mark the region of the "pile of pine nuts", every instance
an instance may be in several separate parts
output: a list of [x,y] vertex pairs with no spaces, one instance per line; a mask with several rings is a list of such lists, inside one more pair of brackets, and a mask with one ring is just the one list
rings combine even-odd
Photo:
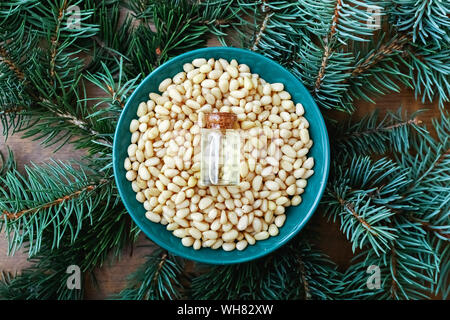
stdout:
[[[202,247],[221,248],[226,251],[243,250],[249,245],[278,234],[286,219],[285,207],[299,205],[308,179],[313,173],[314,158],[306,156],[313,143],[309,136],[309,123],[303,116],[305,111],[301,103],[294,104],[282,83],[268,83],[257,74],[252,74],[249,67],[234,60],[199,58],[183,65],[184,71],[162,81],[158,89],[163,94],[149,93],[149,101],[140,103],[137,110],[137,118],[130,122],[131,142],[123,167],[127,170],[126,176],[136,194],[136,199],[143,204],[146,211],[146,218],[155,223],[161,223],[176,236],[180,238],[183,245],[197,250]],[[245,132],[246,141],[241,142],[240,184],[236,186],[201,186],[197,184],[200,173],[200,133],[205,124],[205,114],[212,112],[233,112],[238,116],[237,128]]]

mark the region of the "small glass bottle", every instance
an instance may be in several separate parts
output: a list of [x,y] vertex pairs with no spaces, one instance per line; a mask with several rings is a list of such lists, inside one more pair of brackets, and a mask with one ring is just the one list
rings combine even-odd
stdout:
[[207,113],[205,118],[206,124],[206,128],[202,129],[201,134],[201,167],[199,184],[204,186],[215,185],[237,185],[240,181],[240,138],[239,131],[234,129],[237,118],[235,114],[225,112]]

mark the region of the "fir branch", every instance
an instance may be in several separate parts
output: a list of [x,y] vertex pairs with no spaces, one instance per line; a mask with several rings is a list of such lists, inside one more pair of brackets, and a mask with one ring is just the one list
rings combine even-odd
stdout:
[[331,49],[329,45],[334,41],[334,37],[336,33],[337,27],[339,20],[341,5],[341,0],[337,0],[335,5],[334,12],[332,19],[330,31],[328,35],[324,40],[324,51],[320,68],[316,79],[315,86],[316,91],[320,90],[322,80],[324,76],[328,60],[331,53]]
[[450,4],[444,1],[428,0],[394,0],[386,7],[389,11],[390,22],[394,24],[400,31],[410,34],[414,43],[428,44],[433,41],[438,46],[444,43],[450,42],[450,23],[448,17],[450,13]]
[[272,14],[267,5],[266,4],[266,0],[263,0],[262,4],[261,5],[261,10],[263,14],[263,18],[261,24],[257,29],[258,31],[256,35],[254,36],[254,40],[252,45],[251,48],[252,51],[256,51],[263,35],[267,27],[270,17]]
[[14,2],[8,1],[2,1],[0,4],[0,28],[4,30],[14,31],[20,28],[24,21],[26,16],[26,13],[34,7],[39,5],[40,0],[14,0]]
[[304,300],[310,300],[312,296],[310,291],[309,284],[306,278],[306,273],[305,264],[302,259],[303,258],[298,258],[298,263],[300,270],[301,277],[301,281],[303,284]]
[[322,59],[321,65],[315,83],[315,91],[319,91],[320,89],[323,77],[324,77],[325,71],[330,54],[330,48],[327,44],[327,40],[325,43],[324,52]]
[[[114,77],[106,65],[102,63],[102,70],[94,74],[87,73],[85,77],[86,79],[106,93],[109,97],[95,98],[99,102],[94,106],[98,108],[102,103],[111,107],[107,110],[110,112],[121,112],[121,110],[125,105],[125,101],[127,98],[137,86],[137,82],[141,75],[129,80],[124,71],[124,67],[123,58],[118,61],[116,61],[118,72],[116,76]],[[104,109],[100,110],[97,112],[106,113]],[[117,106],[120,108],[112,110],[113,106]],[[93,116],[97,115],[99,114],[95,112]]]
[[119,59],[128,59],[125,55],[126,49],[128,47],[130,39],[129,35],[132,29],[133,24],[133,20],[128,13],[120,25],[121,17],[121,8],[120,1],[101,2],[100,4],[92,4],[90,8],[95,10],[91,18],[93,23],[96,23],[99,27],[99,32],[93,38],[93,47],[91,52],[89,52],[91,59],[85,69],[91,72],[97,72],[100,68],[102,63],[106,64],[114,75],[117,71],[117,66],[116,61]]
[[450,118],[447,112],[441,112],[441,117],[440,121],[434,121],[433,125],[437,135],[437,139],[432,138],[427,131],[421,131],[420,134],[411,137],[412,143],[409,152],[394,155],[396,162],[405,169],[409,169],[414,168],[409,173],[411,184],[401,191],[403,195],[400,199],[400,202],[411,202],[416,211],[430,212],[432,213],[439,212],[449,201],[447,196],[450,191],[450,169],[449,165],[450,161]]
[[117,296],[125,300],[143,300],[177,299],[182,297],[182,289],[179,278],[184,269],[184,262],[180,259],[160,249],[156,249],[148,258],[144,265],[138,269],[135,273],[130,276],[129,281],[129,285]]
[[341,198],[337,195],[335,195],[339,203],[344,209],[352,214],[358,221],[361,224],[371,233],[376,237],[380,236],[379,235],[369,223],[362,217],[356,212],[353,204],[348,202]]
[[64,15],[65,11],[66,11],[68,6],[68,2],[67,0],[63,0],[62,6],[59,9],[58,15],[57,17],[55,30],[51,39],[50,52],[50,76],[53,78],[55,74],[55,65],[57,53],[57,51],[59,43],[59,36],[61,25]]
[[341,5],[342,0],[337,0],[336,3],[334,10],[333,18],[332,19],[330,32],[328,38],[331,39],[333,38],[336,32],[338,23],[339,21]]
[[84,167],[76,168],[67,164],[54,162],[42,167],[34,166],[25,168],[26,176],[22,175],[15,170],[9,171],[6,176],[0,179],[0,209],[2,213],[2,220],[0,224],[0,230],[4,227],[8,237],[9,251],[13,252],[22,246],[23,242],[29,242],[29,254],[34,255],[39,251],[43,232],[50,226],[58,236],[53,237],[53,246],[58,247],[61,239],[65,234],[69,234],[72,241],[76,239],[81,228],[84,220],[89,219],[89,214],[99,206],[102,199],[109,199],[108,190],[109,181],[92,177],[88,179],[88,172]]
[[397,279],[397,265],[398,263],[396,254],[395,245],[392,245],[391,250],[390,256],[391,272],[392,279],[389,291],[390,293],[390,298],[395,298],[398,294],[399,285]]
[[139,74],[144,76],[150,73],[155,68],[169,59],[187,50],[197,48],[203,46],[206,42],[206,36],[208,32],[208,27],[202,23],[203,20],[200,13],[199,5],[186,0],[178,1],[172,1],[150,0],[148,8],[149,12],[149,16],[154,27],[152,31],[149,24],[140,23],[134,28],[129,28],[125,35],[127,45],[125,48],[122,43],[118,43],[119,48],[117,50],[127,58],[125,72],[132,78]]
[[33,105],[32,92],[29,82],[26,75],[33,70],[33,66],[29,63],[27,59],[35,60],[36,54],[35,48],[37,39],[34,32],[25,32],[25,26],[22,22],[20,28],[9,33],[5,33],[0,29],[0,120],[3,125],[3,132],[6,137],[10,134],[19,131],[23,125],[29,120],[24,113]]
[[[315,238],[314,234],[310,234],[306,229],[301,236],[296,239],[302,243],[293,243],[294,256],[301,264],[299,272],[301,276],[300,283],[297,282],[298,273],[292,280],[292,290],[297,293],[289,297],[289,299],[303,299],[307,300],[311,299],[320,300],[324,300],[339,299],[344,285],[342,281],[342,274],[338,272],[334,263],[330,261],[328,257],[317,249],[312,243]],[[295,286],[301,286],[303,290],[298,290]]]
[[[448,150],[442,150],[442,153],[438,154],[438,159],[434,158],[431,163],[428,161],[424,163],[426,164],[417,170],[420,174],[421,175],[415,175],[414,183],[408,187],[408,188],[405,192],[406,195],[410,192],[416,192],[417,190],[417,186],[423,183],[426,178],[436,170],[436,168],[440,167],[440,166],[444,159],[448,157],[450,154],[450,149],[446,149]],[[404,199],[407,196],[403,196]]]
[[14,158],[14,155],[11,149],[8,146],[8,154],[6,159],[5,156],[0,150],[0,165],[1,163],[0,170],[0,178],[3,178],[7,173],[11,171],[16,170],[16,162]]
[[[48,49],[36,49],[35,56],[32,50],[32,55],[28,57],[30,60],[26,69],[22,69],[26,77],[26,81],[22,81],[21,86],[12,90],[13,95],[22,96],[26,99],[26,103],[22,103],[17,99],[9,101],[8,105],[19,102],[23,112],[0,115],[7,133],[12,128],[14,132],[20,130],[26,131],[25,137],[36,136],[40,138],[47,136],[43,143],[49,145],[61,138],[60,147],[78,133],[83,132],[91,137],[99,132],[93,129],[92,123],[88,123],[83,117],[78,117],[80,111],[68,108],[69,100],[69,91],[77,91],[79,80],[78,71],[82,63],[80,59],[73,57],[74,52],[68,50],[79,37],[89,36],[89,32],[95,32],[91,26],[81,26],[81,30],[73,34],[69,27],[63,27],[62,23],[69,1],[60,2],[61,7],[53,3],[47,8],[40,3],[26,9],[26,13],[30,18],[24,22],[17,37],[29,45],[36,40],[30,36],[30,41],[21,33],[25,33],[27,23],[38,25],[38,31],[29,34],[35,34],[48,36]],[[65,124],[70,124],[65,128],[54,123],[40,123],[35,119],[49,114],[53,118],[66,118]],[[82,11],[80,24],[89,15],[89,11]],[[39,12],[44,15],[38,19],[35,12]],[[7,110],[19,110],[16,106]],[[31,99],[34,109],[29,108]],[[12,42],[17,46],[21,41]],[[62,138],[58,133],[64,132]],[[87,144],[85,139],[81,144]],[[77,103],[76,107],[82,105]],[[51,19],[56,18],[56,22]]]
[[441,46],[435,45],[422,46],[412,45],[409,49],[405,51],[405,63],[409,71],[409,75],[412,80],[416,96],[422,96],[422,101],[428,100],[433,101],[437,98],[441,107],[446,103],[450,101],[450,42]]
[[38,206],[21,210],[17,212],[8,212],[7,210],[3,210],[2,215],[6,216],[6,218],[10,220],[14,220],[19,218],[23,215],[36,213],[38,211],[42,210],[51,209],[56,206],[61,205],[66,201],[72,200],[81,196],[83,193],[92,191],[96,189],[97,185],[89,185],[81,189],[69,194],[63,196],[50,202],[44,203]]
[[70,124],[81,129],[81,130],[86,131],[92,136],[96,136],[100,135],[100,133],[94,130],[87,125],[86,122],[72,115],[67,113],[63,114],[64,113],[55,112],[55,116],[59,118],[64,119]]
[[374,31],[362,22],[369,20],[370,16],[365,10],[375,5],[371,3],[363,4],[359,2],[352,6],[342,0],[334,1],[325,1],[324,6],[318,6],[309,0],[303,0],[300,5],[302,23],[308,31],[301,41],[300,47],[308,47],[308,49],[300,51],[292,66],[294,72],[307,86],[320,105],[326,108],[333,108],[349,112],[353,110],[352,97],[345,94],[349,89],[347,82],[351,75],[344,72],[345,68],[351,69],[355,59],[353,53],[345,49],[349,42],[364,42],[366,36],[372,35]]
[[71,7],[80,5],[81,1],[77,0],[59,0],[46,3],[39,1],[37,5],[27,9],[23,13],[25,16],[24,22],[27,28],[35,31],[43,44],[39,46],[40,48],[38,58],[33,63],[36,70],[33,81],[38,76],[38,82],[34,85],[39,88],[43,81],[56,86],[60,86],[59,79],[55,79],[56,73],[62,81],[63,87],[68,87],[76,80],[78,71],[82,69],[84,62],[80,55],[81,52],[85,52],[89,50],[92,45],[82,40],[94,36],[98,31],[98,26],[86,23],[93,15],[93,10],[85,9],[80,9],[76,14],[77,24],[75,27],[69,24],[69,19],[75,18],[65,12]]
[[431,222],[420,219],[413,216],[409,218],[415,222],[419,223],[419,224],[426,232],[434,234],[438,237],[445,240],[450,241],[450,232],[446,232],[442,227],[438,226],[434,226]]
[[[427,299],[432,287],[435,282],[433,275],[438,273],[437,266],[439,263],[439,258],[427,241],[425,235],[416,232],[409,227],[400,225],[399,226],[400,233],[398,238],[391,244],[391,249],[380,256],[376,256],[372,250],[365,250],[360,254],[354,258],[354,264],[346,271],[343,280],[346,284],[342,298],[363,299]],[[366,286],[366,270],[369,265],[374,265],[380,267],[381,284],[381,288],[377,290],[369,290]]]
[[384,43],[382,43],[376,50],[369,53],[364,59],[357,63],[355,67],[351,72],[351,79],[358,76],[363,73],[366,73],[368,70],[373,68],[388,57],[398,52],[401,52],[405,45],[409,42],[410,38],[406,35],[396,36]]
[[410,115],[404,114],[401,108],[396,112],[387,112],[385,116],[380,119],[379,112],[376,110],[363,117],[360,121],[355,121],[350,118],[347,122],[339,123],[339,125],[329,124],[329,129],[332,133],[333,139],[333,152],[335,156],[342,154],[349,154],[356,151],[359,154],[385,154],[390,151],[405,152],[410,148],[410,137],[413,133],[425,131],[422,127],[422,122],[418,117],[423,111],[420,110]]
[[450,246],[446,243],[441,242],[443,241],[438,241],[434,243],[430,241],[439,253],[440,254],[441,262],[439,265],[440,272],[438,277],[436,283],[432,285],[432,292],[436,295],[441,295],[442,299],[446,300],[450,294],[449,276],[450,274]]
[[[48,230],[44,231],[42,237],[42,250],[30,259],[32,266],[24,269],[20,275],[7,275],[0,283],[0,299],[19,299],[23,300],[36,299],[54,299],[65,300],[82,299],[84,295],[84,285],[87,275],[93,276],[92,272],[98,267],[102,266],[105,261],[118,259],[125,246],[132,244],[136,241],[138,233],[137,228],[131,224],[130,218],[119,202],[115,201],[110,203],[104,203],[106,209],[100,208],[92,212],[91,221],[83,227],[78,238],[73,242],[68,234],[62,237],[58,248],[54,248],[53,243],[54,234]],[[72,290],[67,287],[67,280],[70,275],[66,272],[69,265],[76,265],[80,267],[81,275],[81,290]]]
[[[322,203],[325,214],[335,222],[339,217],[342,230],[352,243],[353,250],[364,247],[368,245],[374,250],[375,254],[386,251],[391,241],[396,238],[396,230],[390,226],[391,220],[398,209],[408,208],[408,202],[402,202],[403,198],[398,192],[407,186],[412,181],[408,179],[409,169],[402,167],[387,159],[381,159],[373,162],[369,157],[355,157],[348,159],[338,158],[331,174],[327,191]],[[344,169],[341,164],[345,163],[348,168]]]
[[[87,103],[86,92],[81,76],[77,76],[70,85],[69,87],[65,87],[63,80],[58,74],[55,74],[55,80],[59,85],[55,87],[51,82],[47,82],[41,83],[39,88],[37,88],[41,97],[35,108],[26,112],[27,119],[35,119],[40,120],[22,124],[23,138],[28,138],[33,137],[35,141],[42,139],[41,143],[45,146],[51,146],[58,143],[57,150],[65,144],[69,142],[79,149],[83,148],[88,150],[92,155],[105,149],[103,148],[99,149],[99,144],[112,145],[112,135],[114,131],[112,124],[99,117],[91,114],[95,109],[90,108]],[[39,79],[33,79],[33,81],[39,81]]]
[[[328,109],[336,109],[348,112],[352,110],[353,106],[341,104],[343,94],[348,91],[349,86],[344,80],[350,76],[345,71],[349,69],[353,62],[353,58],[352,54],[336,49],[331,50],[330,44],[321,40],[320,45],[315,44],[312,39],[305,39],[301,40],[300,47],[304,48],[297,53],[297,58],[292,63],[291,70],[305,85],[314,97],[317,103],[321,106]],[[323,50],[329,50],[326,54]]]
[[339,275],[334,266],[325,255],[315,249],[305,237],[299,237],[289,245],[260,260],[236,265],[205,267],[203,272],[192,280],[192,298],[197,299],[243,299],[247,300],[262,299],[312,299],[332,299],[337,297],[342,289],[340,286]]
[[189,50],[203,46],[206,42],[206,36],[209,29],[202,24],[202,20],[198,13],[200,7],[196,4],[185,0],[172,2],[165,6],[161,6],[159,0],[155,0],[155,2],[152,20],[159,36],[157,49],[158,47],[162,56],[159,60],[161,64],[166,59],[164,56],[168,58],[175,56],[183,51]]
[[279,1],[275,2],[265,1],[240,0],[235,3],[222,1],[221,4],[225,13],[222,14],[226,21],[231,20],[229,24],[229,29],[227,37],[219,33],[219,39],[224,44],[238,45],[249,49],[253,51],[257,51],[271,58],[276,59],[282,64],[288,63],[295,55],[302,32],[298,21],[299,9],[298,5],[291,1]]
[[[35,5],[22,8],[22,15],[26,24],[48,40],[50,52],[55,51],[51,48],[59,47],[61,43],[69,42],[73,44],[83,38],[88,38],[94,36],[98,31],[98,25],[88,23],[95,11],[91,9],[89,3],[85,6],[81,5],[83,1],[77,0],[57,0],[55,1],[47,1],[47,3],[40,1],[36,1]],[[77,26],[73,27],[68,21],[71,16],[67,15],[67,10],[73,6],[77,6],[81,9],[77,14]],[[58,41],[53,43],[51,41]]]
[[[4,274],[0,279],[0,300],[52,300],[56,299],[63,300],[76,300],[81,299],[84,293],[84,290],[68,290],[66,285],[69,274],[65,273],[68,265],[63,269],[58,270],[58,272],[54,272],[55,267],[50,269],[37,267],[33,267],[26,269],[19,275]],[[82,276],[82,281],[85,279]]]
[[355,0],[324,0],[319,6],[314,0],[301,0],[299,3],[301,14],[299,17],[301,23],[311,35],[319,39],[327,39],[328,43],[338,46],[341,44],[345,45],[349,41],[367,41],[367,37],[373,35],[374,29],[367,22],[375,16],[381,15],[379,14],[370,13],[370,9],[379,8],[378,1],[367,1],[363,2]]
[[107,90],[109,94],[113,97],[114,101],[118,103],[122,109],[123,107],[124,109],[125,103],[121,98],[117,97],[117,93],[110,85],[106,84]]
[[207,26],[211,34],[217,37],[220,43],[225,46],[227,41],[225,39],[228,35],[227,30],[233,28],[234,24],[238,22],[239,16],[240,15],[236,15],[236,11],[239,10],[235,1],[221,0],[209,0],[205,1],[199,1],[198,4],[199,14],[201,17],[201,24]]
[[[379,8],[384,2],[370,2],[363,4],[359,2],[353,6],[343,1],[324,1],[324,6],[318,6],[305,0],[300,7],[302,14],[300,18],[307,31],[301,41],[300,47],[312,47],[311,53],[300,52],[293,64],[293,70],[307,86],[318,102],[322,107],[336,109],[349,112],[354,109],[353,101],[358,98],[373,102],[372,96],[386,93],[392,91],[399,91],[399,82],[412,88],[413,75],[407,73],[414,68],[408,65],[406,73],[399,66],[406,64],[401,55],[406,49],[410,37],[407,33],[399,36],[391,36],[396,31],[390,31],[387,37],[382,30],[380,40],[368,42],[367,37],[375,38],[375,29],[364,23],[376,16],[381,17],[385,14],[375,13],[371,15],[369,9]],[[321,43],[317,47],[310,43]]]
[[348,93],[341,98],[341,104],[352,106],[354,99],[362,99],[375,104],[373,97],[378,96],[392,92],[400,92],[400,84],[412,88],[411,77],[403,66],[405,63],[402,56],[408,43],[407,39],[397,35],[391,36],[394,31],[385,32],[381,31],[378,40],[370,43],[353,42],[353,49],[355,56],[355,65],[347,71],[351,74],[343,81],[348,85]]
[[[377,183],[370,182],[376,175],[377,169],[367,173],[368,166],[363,169],[360,164],[352,162],[346,174],[337,173],[342,180],[336,181],[332,178],[331,183],[335,186],[344,183],[345,187],[334,187],[337,191],[347,195],[355,194],[362,195],[361,199],[368,204],[372,202],[387,209],[391,212],[389,219],[384,222],[385,227],[395,230],[395,236],[385,243],[385,249],[378,251],[375,242],[371,241],[371,246],[363,247],[363,253],[355,259],[343,280],[349,283],[343,297],[389,299],[421,299],[427,297],[427,293],[440,292],[444,295],[448,294],[448,285],[444,282],[447,276],[438,269],[446,270],[448,264],[446,260],[450,230],[448,228],[450,221],[450,174],[448,161],[450,157],[448,153],[450,145],[450,121],[447,113],[442,110],[440,121],[433,121],[437,139],[431,137],[430,133],[425,127],[407,135],[407,149],[391,150],[394,161],[390,165],[393,171],[377,178]],[[364,282],[358,274],[370,265],[376,265],[380,267],[385,278],[381,290],[369,292],[364,288]],[[346,228],[346,221],[341,221],[341,228]]]
[[19,80],[23,80],[25,77],[24,73],[20,70],[18,66],[12,60],[7,51],[6,48],[5,48],[0,45],[0,63],[5,63],[9,68],[9,69],[15,73]]
[[15,108],[6,109],[0,111],[0,120],[2,124],[3,128],[3,134],[6,140],[11,132],[13,133],[21,130],[22,125],[23,125],[29,120],[26,116],[26,109],[23,107],[17,107]]
[[136,19],[143,20],[144,23],[146,23],[150,21],[150,20],[153,16],[153,6],[155,5],[155,1],[151,0],[131,0],[125,2],[125,7],[131,11],[133,12],[133,17]]

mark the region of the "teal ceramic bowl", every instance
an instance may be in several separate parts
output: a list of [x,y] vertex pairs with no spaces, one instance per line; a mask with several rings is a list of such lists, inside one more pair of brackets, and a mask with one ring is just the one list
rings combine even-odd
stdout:
[[[312,216],[318,205],[325,188],[328,176],[330,161],[329,156],[330,152],[327,132],[323,118],[316,104],[309,93],[299,80],[288,71],[277,63],[259,54],[247,50],[228,47],[210,47],[185,53],[172,59],[159,67],[146,77],[129,98],[119,120],[115,133],[113,149],[113,163],[115,178],[121,198],[127,210],[137,225],[152,241],[174,254],[182,257],[200,262],[214,264],[227,264],[240,263],[259,258],[275,250],[285,244],[301,230]],[[202,248],[197,251],[190,247],[184,247],[181,243],[180,239],[172,235],[163,225],[154,223],[145,218],[145,210],[142,204],[137,201],[130,182],[125,178],[126,172],[123,166],[131,136],[129,125],[132,119],[137,118],[136,113],[139,103],[148,100],[149,92],[158,92],[158,86],[161,81],[180,72],[184,63],[190,62],[196,58],[212,58],[234,59],[249,66],[252,72],[258,74],[268,82],[280,82],[284,84],[286,89],[291,95],[295,103],[301,102],[305,109],[305,116],[310,124],[310,135],[314,142],[309,154],[315,158],[314,175],[308,179],[308,185],[302,195],[302,203],[296,207],[289,207],[286,212],[287,218],[284,226],[280,228],[280,235],[261,241],[257,241],[255,245],[249,246],[243,251],[236,250],[229,252],[219,249]]]

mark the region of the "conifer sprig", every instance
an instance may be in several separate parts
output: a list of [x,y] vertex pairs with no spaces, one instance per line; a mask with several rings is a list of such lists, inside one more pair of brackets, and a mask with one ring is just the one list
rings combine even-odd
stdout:
[[147,257],[147,261],[131,276],[129,286],[119,293],[119,298],[126,300],[147,300],[176,299],[181,298],[183,294],[182,286],[179,279],[183,272],[184,264],[183,260],[161,249],[156,249],[151,255]]
[[439,46],[443,43],[449,43],[450,39],[450,23],[448,16],[450,13],[450,5],[447,1],[431,0],[392,0],[389,6],[390,21],[401,31],[406,31],[412,35],[413,42],[417,43],[428,44],[431,42]]
[[4,177],[6,174],[8,172],[16,169],[16,163],[12,150],[8,148],[8,155],[7,153],[6,157],[4,153],[0,151],[0,177]]
[[[432,137],[426,127],[413,126],[410,133],[392,133],[406,139],[401,149],[397,149],[396,144],[381,145],[372,151],[376,152],[383,151],[390,159],[383,158],[375,161],[368,158],[349,156],[346,151],[342,157],[336,157],[334,167],[337,171],[332,171],[326,194],[322,202],[326,215],[334,219],[341,218],[341,228],[353,244],[355,250],[358,246],[363,252],[354,259],[355,263],[348,269],[343,281],[349,280],[350,284],[342,294],[347,297],[389,299],[421,299],[430,294],[448,295],[448,285],[444,284],[448,276],[445,272],[448,268],[448,257],[450,214],[450,166],[448,162],[450,157],[450,119],[447,112],[441,111],[440,120],[432,121],[436,137]],[[385,280],[380,290],[371,294],[364,290],[361,272],[371,264],[380,267]],[[377,128],[371,122],[365,119],[351,126],[358,132],[363,128]],[[358,148],[370,148],[371,140],[365,141],[361,139]]]
[[[43,234],[41,249],[37,254],[31,257],[32,266],[23,270],[20,275],[15,276],[4,274],[4,278],[0,280],[0,299],[36,299],[65,300],[82,299],[84,294],[84,284],[90,276],[91,280],[95,279],[94,269],[100,267],[107,261],[113,262],[120,258],[122,250],[127,246],[133,245],[139,232],[120,203],[114,203],[104,204],[107,211],[100,207],[91,213],[91,219],[80,232],[79,236],[73,242],[70,235],[64,235],[60,240],[59,246],[55,248],[53,244],[54,233],[47,229]],[[81,290],[70,289],[67,285],[67,280],[70,275],[67,271],[68,267],[73,265],[78,266],[81,272]]]
[[12,254],[23,245],[27,245],[30,257],[40,251],[43,233],[51,228],[54,233],[52,247],[57,248],[62,238],[68,235],[72,241],[76,239],[84,223],[91,219],[90,214],[98,207],[104,205],[104,201],[109,201],[109,195],[110,181],[103,180],[92,176],[86,169],[68,164],[54,162],[40,167],[36,165],[24,168],[27,174],[23,175],[14,169],[7,172],[4,177],[0,178],[0,204],[1,216],[0,229],[5,229],[5,233],[9,238],[9,250]]
[[246,263],[227,266],[216,266],[208,268],[192,280],[192,298],[197,299],[278,299],[282,300],[291,299],[336,299],[341,289],[340,275],[335,266],[324,254],[319,251],[304,237],[297,237],[292,243],[265,258]]
[[420,115],[421,111],[408,115],[402,115],[402,108],[396,112],[388,111],[384,117],[380,118],[379,112],[376,110],[366,115],[359,121],[354,121],[350,118],[346,123],[332,124],[329,125],[329,129],[334,138],[333,151],[335,156],[349,154],[356,151],[359,154],[385,154],[390,151],[404,152],[410,148],[410,136],[415,132],[423,131]]

